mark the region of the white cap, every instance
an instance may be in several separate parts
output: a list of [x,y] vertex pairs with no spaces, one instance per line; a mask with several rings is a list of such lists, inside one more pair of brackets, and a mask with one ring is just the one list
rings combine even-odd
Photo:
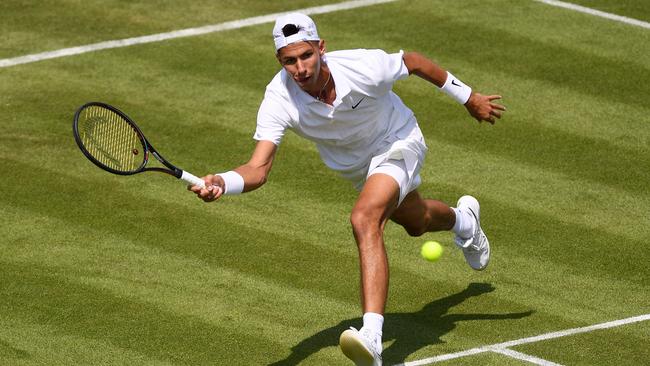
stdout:
[[[299,13],[291,13],[277,18],[273,31],[273,35],[276,51],[283,47],[287,46],[289,44],[301,41],[316,41],[320,40],[318,35],[316,26],[312,19],[306,15]],[[283,28],[288,25],[293,25],[298,29],[297,33],[287,36],[283,32]]]

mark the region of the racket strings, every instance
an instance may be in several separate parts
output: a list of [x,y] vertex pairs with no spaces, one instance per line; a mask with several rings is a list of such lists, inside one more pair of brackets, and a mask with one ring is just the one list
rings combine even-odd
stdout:
[[88,153],[101,163],[112,169],[124,172],[131,172],[137,170],[145,160],[145,150],[138,134],[128,121],[124,120],[121,116],[108,109],[97,106],[90,106],[84,110],[81,121],[82,125],[80,129],[82,142]]

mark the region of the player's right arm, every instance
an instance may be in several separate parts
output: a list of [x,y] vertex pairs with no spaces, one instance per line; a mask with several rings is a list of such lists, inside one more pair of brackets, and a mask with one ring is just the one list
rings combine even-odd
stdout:
[[258,141],[249,161],[229,172],[201,177],[205,180],[207,189],[203,189],[193,186],[188,188],[204,201],[209,202],[219,199],[223,194],[234,194],[252,191],[264,185],[268,178],[277,149],[286,130],[291,127],[291,122],[297,119],[297,111],[294,106],[284,83],[285,75],[282,71],[277,73],[266,89],[264,98],[258,111],[256,129],[253,138]]
[[[273,142],[264,140],[258,141],[250,159],[247,163],[233,170],[243,178],[244,185],[243,192],[248,192],[256,189],[262,186],[266,182],[271,169],[273,160],[278,147]],[[206,182],[207,189],[201,189],[195,185],[187,188],[198,195],[197,196],[207,202],[211,202],[219,199],[228,188],[223,178],[219,175],[208,175],[201,178]]]

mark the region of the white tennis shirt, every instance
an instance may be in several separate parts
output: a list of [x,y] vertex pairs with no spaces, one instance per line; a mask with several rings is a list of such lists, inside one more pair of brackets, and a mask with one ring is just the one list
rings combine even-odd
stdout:
[[409,74],[403,60],[403,52],[388,54],[381,50],[360,49],[329,52],[324,57],[335,83],[336,99],[331,106],[319,101],[301,89],[283,68],[268,85],[257,116],[257,125],[254,140],[267,140],[279,145],[287,129],[315,143],[322,159],[329,168],[339,172],[347,179],[357,182],[364,179],[372,159],[381,154],[391,155],[389,151],[396,141],[415,137],[415,146],[407,146],[408,151],[414,149],[423,154],[426,148],[413,113],[391,89],[396,80],[406,78]]

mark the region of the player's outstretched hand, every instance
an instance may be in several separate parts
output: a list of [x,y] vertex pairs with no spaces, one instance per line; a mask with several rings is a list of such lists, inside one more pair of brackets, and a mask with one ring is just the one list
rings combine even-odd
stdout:
[[479,122],[486,121],[492,124],[495,124],[496,119],[501,118],[502,112],[506,110],[505,106],[492,102],[495,100],[501,99],[501,95],[491,95],[487,96],[477,93],[472,92],[465,106],[470,114]]
[[205,181],[206,188],[201,188],[197,186],[193,185],[188,185],[187,189],[198,195],[196,196],[206,202],[211,202],[216,200],[220,198],[223,194],[223,188],[224,184],[223,179],[219,176],[212,175],[208,175],[201,178]]

